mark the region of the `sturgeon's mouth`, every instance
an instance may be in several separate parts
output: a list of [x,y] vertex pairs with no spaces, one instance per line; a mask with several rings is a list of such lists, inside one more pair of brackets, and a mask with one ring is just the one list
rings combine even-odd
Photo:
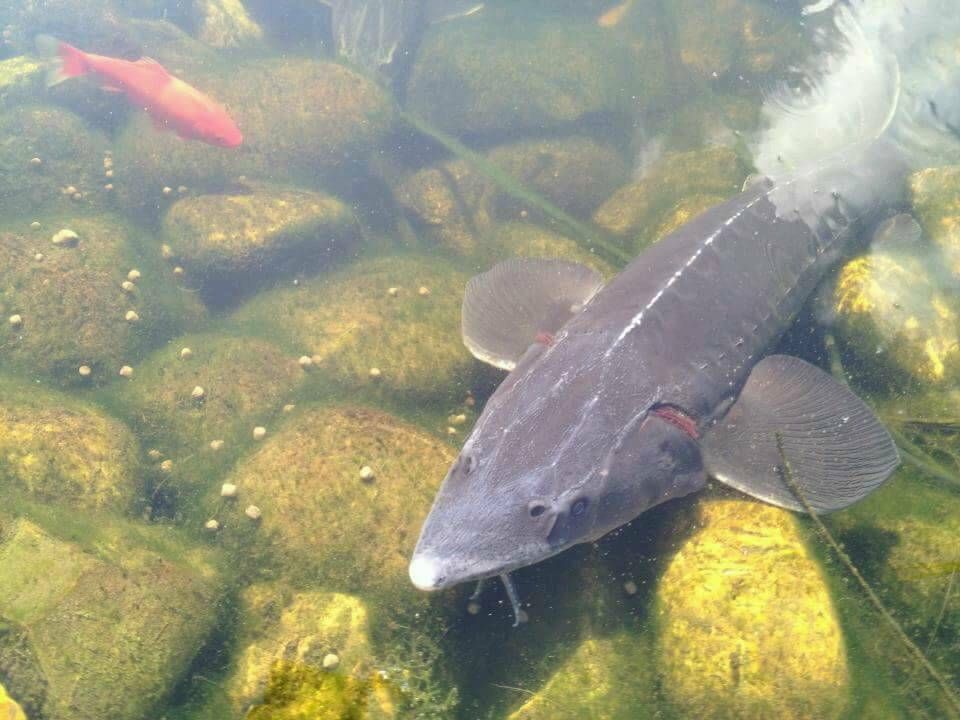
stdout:
[[483,560],[445,561],[430,552],[415,552],[411,560],[408,571],[411,582],[419,590],[429,592],[442,590],[462,584],[497,576],[538,563],[563,551],[567,546],[553,550],[547,546],[537,546],[535,551],[519,553],[517,557],[510,562]]

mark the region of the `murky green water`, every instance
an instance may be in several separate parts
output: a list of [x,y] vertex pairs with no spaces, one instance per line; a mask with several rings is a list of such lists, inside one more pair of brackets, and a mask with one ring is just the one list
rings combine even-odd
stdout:
[[[558,257],[586,264],[610,279],[632,258],[704,211],[736,195],[756,168],[755,139],[779,117],[774,98],[784,82],[802,89],[800,68],[843,49],[844,5],[812,12],[797,2],[730,0],[406,2],[291,0],[5,0],[0,11],[0,715],[34,720],[400,719],[516,720],[686,718],[957,718],[960,651],[960,168],[950,99],[933,92],[960,71],[960,28],[938,0],[926,0],[892,30],[873,27],[901,3],[854,4],[866,38],[924,27],[909,50],[892,41],[898,92],[948,138],[922,163],[912,154],[902,193],[855,230],[875,243],[837,264],[777,347],[846,378],[896,438],[903,463],[877,492],[823,522],[891,616],[884,617],[815,523],[713,483],[704,492],[660,505],[614,533],[513,573],[528,622],[516,629],[506,591],[494,583],[472,602],[468,586],[426,594],[411,586],[407,565],[435,493],[503,373],[474,359],[461,342],[460,305],[468,279],[507,258]],[[47,88],[43,76],[52,63],[33,48],[40,33],[115,60],[149,56],[189,87],[137,80],[152,64],[110,66]],[[787,109],[798,129],[786,135],[781,161],[823,154],[834,128],[806,133],[822,116]],[[839,124],[874,133],[870,108],[851,110],[838,96]],[[875,79],[864,69],[846,84],[852,96]],[[129,83],[118,92],[100,88],[111,71]],[[220,105],[244,136],[231,143]],[[901,211],[897,225],[874,226]]]

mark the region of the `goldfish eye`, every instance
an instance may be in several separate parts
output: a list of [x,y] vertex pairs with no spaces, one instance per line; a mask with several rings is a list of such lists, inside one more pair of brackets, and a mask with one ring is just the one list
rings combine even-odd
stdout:
[[588,500],[585,498],[581,498],[574,502],[571,508],[571,516],[576,517],[581,516],[585,511],[588,505]]

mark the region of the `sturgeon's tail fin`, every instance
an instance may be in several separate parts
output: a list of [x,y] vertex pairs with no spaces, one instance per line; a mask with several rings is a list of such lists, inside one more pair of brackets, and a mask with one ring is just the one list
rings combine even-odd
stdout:
[[35,46],[40,55],[50,59],[53,63],[47,73],[46,82],[48,87],[58,84],[70,78],[81,76],[89,72],[89,65],[86,59],[86,55],[80,50],[50,35],[40,34],[35,37]]
[[960,67],[955,48],[960,34],[960,16],[952,0],[851,0],[831,7],[835,27],[818,38],[822,49],[812,67],[805,69],[802,90],[783,90],[769,97],[763,109],[767,126],[753,145],[754,164],[761,173],[775,179],[817,166],[830,158],[845,157],[883,137],[890,139],[907,165],[917,167],[929,164],[933,156],[960,158],[960,134],[951,130],[960,127]]

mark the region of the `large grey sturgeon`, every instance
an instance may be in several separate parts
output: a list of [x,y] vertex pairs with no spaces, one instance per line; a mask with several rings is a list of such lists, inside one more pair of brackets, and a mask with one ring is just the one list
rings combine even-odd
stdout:
[[[496,266],[467,284],[462,316],[464,342],[477,358],[511,371],[490,398],[443,483],[423,527],[408,570],[413,584],[426,591],[500,575],[507,586],[518,622],[522,617],[508,573],[556,554],[573,545],[593,541],[658,504],[702,489],[710,476],[764,501],[795,510],[804,509],[779,468],[786,456],[805,501],[818,513],[844,508],[883,484],[899,463],[896,446],[870,409],[842,383],[799,358],[767,354],[837,259],[851,252],[862,229],[900,204],[903,181],[915,161],[902,139],[920,115],[948,137],[951,127],[932,97],[911,97],[906,119],[895,129],[887,115],[874,134],[805,169],[758,182],[658,241],[604,286],[597,273],[581,265],[555,260],[511,260]],[[901,82],[896,59],[883,54],[878,72]],[[899,87],[890,93],[892,106],[905,102]]]

